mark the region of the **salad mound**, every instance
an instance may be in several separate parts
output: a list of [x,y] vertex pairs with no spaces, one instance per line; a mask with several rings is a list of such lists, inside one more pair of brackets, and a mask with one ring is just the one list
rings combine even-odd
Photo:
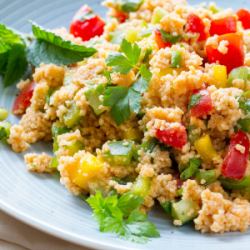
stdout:
[[0,73],[6,87],[17,83],[18,93],[13,104],[12,112],[21,118],[18,124],[10,124],[7,120],[8,112],[0,108],[0,140],[9,145],[17,153],[25,152],[34,142],[43,141],[53,145],[53,154],[27,153],[24,158],[29,170],[38,173],[59,173],[61,182],[73,195],[84,196],[90,206],[102,232],[113,232],[126,239],[141,243],[160,235],[155,225],[148,220],[147,213],[158,203],[177,227],[192,221],[196,230],[206,233],[222,233],[234,231],[246,231],[250,225],[250,163],[249,159],[250,105],[250,11],[242,8],[236,12],[231,9],[222,9],[213,4],[191,6],[184,0],[107,0],[103,4],[109,8],[107,19],[103,19],[85,5],[75,14],[69,29],[48,30],[32,22],[32,35],[19,34],[0,23]]

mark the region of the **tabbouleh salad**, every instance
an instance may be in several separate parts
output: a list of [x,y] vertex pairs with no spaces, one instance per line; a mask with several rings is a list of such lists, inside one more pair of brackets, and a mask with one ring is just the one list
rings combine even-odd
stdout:
[[48,30],[32,22],[32,35],[20,34],[0,23],[0,71],[5,87],[17,83],[19,93],[15,99],[12,112],[22,117],[17,125],[7,122],[8,111],[0,108],[0,139],[11,146],[16,153],[25,152],[34,142],[43,141],[53,144],[53,155],[29,153],[23,157],[29,170],[38,173],[60,173],[60,182],[74,195],[84,195],[93,212],[102,232],[113,232],[132,241],[143,242],[152,237],[160,237],[155,225],[147,219],[147,213],[158,203],[177,227],[193,221],[195,229],[205,233],[222,233],[234,231],[246,231],[250,224],[250,163],[249,159],[250,105],[250,11],[243,9],[236,11],[229,9],[221,9],[214,4],[191,6],[184,0],[107,0],[103,4],[110,9],[105,21],[86,5],[77,12],[68,30],[64,28]]

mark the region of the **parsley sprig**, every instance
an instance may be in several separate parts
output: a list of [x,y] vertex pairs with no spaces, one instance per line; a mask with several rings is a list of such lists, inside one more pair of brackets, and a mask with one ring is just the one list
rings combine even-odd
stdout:
[[120,49],[121,52],[111,53],[106,60],[106,62],[107,66],[111,66],[112,67],[114,72],[119,72],[117,73],[125,74],[129,73],[132,68],[137,68],[137,64],[138,64],[141,52],[141,50],[137,44],[135,42],[134,44],[130,43],[125,39],[123,39],[121,44]]
[[118,195],[113,195],[105,197],[98,191],[95,195],[91,195],[87,200],[88,203],[93,210],[94,217],[95,217],[99,224],[100,232],[112,232],[117,234],[121,237],[138,243],[143,243],[147,242],[149,238],[154,237],[159,237],[160,235],[155,225],[147,219],[147,215],[140,211],[139,209],[143,202],[143,198],[128,192],[119,197]]
[[152,74],[151,73],[144,64],[139,68],[140,76],[139,78],[130,88],[122,86],[113,86],[107,87],[104,93],[104,98],[103,105],[106,106],[111,107],[111,116],[115,121],[119,125],[128,120],[133,113],[138,114],[141,108],[141,101],[143,93],[147,90]]

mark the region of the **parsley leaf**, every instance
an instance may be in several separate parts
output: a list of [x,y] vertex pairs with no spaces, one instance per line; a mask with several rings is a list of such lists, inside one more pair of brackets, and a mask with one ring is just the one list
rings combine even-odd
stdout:
[[107,197],[103,197],[101,193],[97,192],[95,195],[91,195],[87,200],[87,202],[93,210],[94,217],[96,218],[99,224],[100,231],[105,232],[112,232],[118,234],[119,236],[134,242],[141,243],[147,242],[148,238],[155,237],[159,237],[160,235],[154,224],[147,220],[147,215],[138,210],[143,202],[143,198],[140,197],[131,193],[126,193],[120,196],[116,195],[112,195]]
[[107,87],[104,93],[104,98],[103,105],[111,107],[111,115],[112,117],[118,125],[122,124],[124,121],[128,120],[132,113],[138,114],[141,108],[141,104],[142,94],[147,90],[148,86],[150,80],[152,75],[145,65],[141,65],[140,70],[141,77],[129,88],[121,86],[113,86]]
[[238,101],[240,109],[242,109],[245,113],[246,114],[250,113],[250,99],[246,97],[245,98],[243,94],[239,99]]
[[198,158],[193,158],[189,160],[189,163],[187,168],[181,173],[180,178],[182,180],[186,180],[194,176],[197,172],[201,164],[201,160]]
[[202,96],[201,94],[195,94],[191,96],[189,104],[188,109],[190,109],[197,105],[199,102]]
[[86,57],[93,55],[96,51],[94,48],[88,47],[82,45],[78,45],[66,40],[50,31],[43,28],[34,23],[33,22],[32,27],[33,34],[37,38],[32,43],[28,51],[28,59],[33,65],[38,66],[42,63],[53,63],[59,65],[66,65],[70,64],[75,63],[82,60]]
[[123,39],[121,44],[120,49],[122,53],[111,53],[106,60],[107,66],[109,66],[113,67],[113,71],[123,74],[127,74],[132,68],[136,67],[137,62],[138,63],[141,52],[141,50],[137,44],[136,43],[134,44],[130,43],[125,39]]
[[16,83],[18,81],[23,77],[27,69],[28,64],[26,58],[26,46],[20,35],[9,29],[4,25],[0,23],[0,73],[3,77],[4,86],[9,86]]

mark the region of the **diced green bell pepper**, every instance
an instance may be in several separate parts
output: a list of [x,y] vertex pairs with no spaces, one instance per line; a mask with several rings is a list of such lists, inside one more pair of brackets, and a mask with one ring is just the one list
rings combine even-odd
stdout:
[[151,178],[147,177],[138,176],[134,183],[132,188],[131,191],[134,194],[143,197],[143,198],[147,196],[149,192],[151,186],[151,182],[152,182]]
[[76,105],[74,102],[70,108],[69,108],[67,112],[64,116],[63,119],[64,123],[68,128],[72,128],[77,125],[78,125],[81,119],[80,110]]
[[239,67],[232,70],[229,75],[228,80],[228,85],[231,86],[233,85],[233,81],[236,79],[240,79],[244,81],[246,86],[247,81],[249,80],[249,76],[250,76],[248,67],[244,66],[240,67]]
[[179,68],[181,67],[182,57],[181,52],[179,51],[172,51],[171,56],[171,67],[174,68]]
[[151,20],[152,24],[156,24],[160,23],[161,19],[168,13],[163,9],[164,8],[159,7],[155,8],[153,13],[152,18]]
[[184,224],[194,219],[198,214],[199,208],[197,204],[191,200],[181,200],[178,202],[172,203],[171,213],[173,218],[176,220],[178,220],[183,224]]
[[[213,169],[211,170],[200,170],[196,173],[196,177],[195,175],[197,181],[202,184],[210,184],[216,181],[218,177],[217,172],[217,171]],[[204,181],[206,183],[201,183]]]
[[95,114],[98,115],[99,115],[105,111],[104,107],[101,105],[104,103],[100,100],[100,96],[104,94],[105,88],[105,84],[99,84],[99,85],[92,87],[90,87],[85,93],[85,97],[86,95],[87,100],[94,111]]
[[3,121],[7,119],[8,115],[8,111],[6,109],[2,108],[0,108],[0,121]]
[[113,141],[108,143],[108,151],[103,154],[104,159],[108,161],[110,164],[119,165],[125,166],[130,164],[135,153],[135,149],[134,144],[132,141]]
[[66,133],[70,131],[70,129],[66,127],[62,124],[59,122],[55,122],[54,124],[53,122],[52,129],[52,134],[53,138],[54,138],[59,135]]
[[0,121],[0,141],[5,141],[9,138],[11,125],[10,123],[6,121],[2,121],[1,123]]
[[189,160],[188,167],[181,173],[180,178],[182,180],[186,180],[194,176],[197,172],[201,164],[201,160],[197,158],[193,158]]
[[172,202],[171,201],[167,201],[165,202],[160,204],[162,208],[163,208],[166,213],[170,215],[171,214]]
[[220,180],[220,181],[222,185],[225,189],[234,190],[239,190],[250,187],[250,176],[247,176],[245,177],[241,180],[237,180],[225,178],[221,177]]
[[248,133],[250,133],[250,118],[243,118],[245,119],[240,119],[237,123],[240,129]]
[[144,0],[119,0],[118,3],[121,10],[125,12],[133,12],[137,11],[140,7]]

